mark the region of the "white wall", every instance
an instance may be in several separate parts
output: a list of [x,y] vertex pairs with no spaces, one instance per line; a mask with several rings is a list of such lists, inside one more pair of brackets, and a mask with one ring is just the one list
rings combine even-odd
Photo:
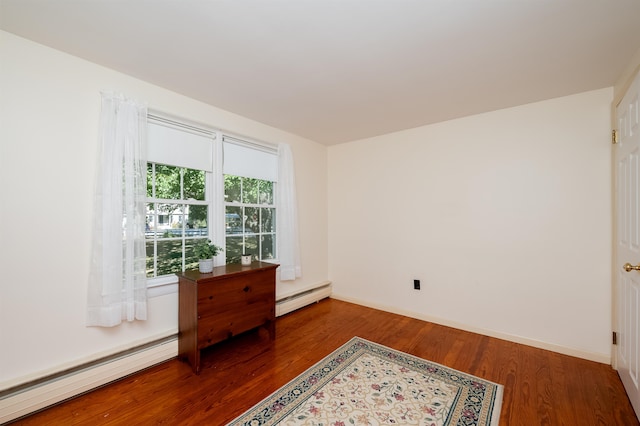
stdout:
[[106,354],[177,331],[177,295],[173,294],[150,299],[149,321],[122,325],[111,329],[85,327],[86,290],[90,250],[93,184],[95,175],[97,137],[101,90],[117,91],[146,102],[153,109],[260,140],[291,143],[296,167],[302,256],[303,277],[292,284],[279,283],[278,291],[286,294],[293,287],[304,288],[327,280],[327,150],[324,146],[204,104],[150,84],[0,31],[0,269],[3,275],[0,281],[0,389]]
[[[613,91],[609,88],[464,118],[330,147],[329,152],[329,273],[336,297],[580,356],[604,362],[610,361],[611,321],[611,183],[610,107]],[[413,290],[413,279],[421,279],[422,290]]]

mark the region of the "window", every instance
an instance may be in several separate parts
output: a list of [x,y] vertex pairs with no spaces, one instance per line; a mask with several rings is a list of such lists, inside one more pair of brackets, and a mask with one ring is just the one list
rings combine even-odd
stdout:
[[256,260],[276,259],[276,217],[275,192],[278,175],[278,162],[277,151],[271,147],[224,135],[222,139],[223,143],[224,203],[225,221],[225,250],[227,263],[239,262],[241,254],[249,254]]
[[146,229],[146,270],[147,280],[162,277],[157,283],[163,283],[175,273],[188,269],[197,268],[197,259],[192,250],[197,240],[211,238],[213,224],[211,218],[213,194],[212,186],[215,134],[209,131],[158,117],[150,117],[148,131]]
[[271,146],[247,141],[214,131],[156,116],[150,115],[148,133],[146,227],[147,277],[152,287],[175,282],[174,272],[197,268],[197,259],[193,252],[194,244],[201,239],[211,239],[214,243],[225,246],[226,263],[240,262],[240,255],[247,253],[259,260],[276,259],[276,182],[278,178],[278,162],[277,149]]
[[197,259],[193,252],[194,243],[199,239],[208,239],[208,204],[206,200],[206,175],[205,171],[156,163],[147,163],[147,206],[146,227],[147,277],[158,277],[197,267]]
[[274,201],[274,182],[265,180],[231,175],[224,175],[226,263],[238,263],[242,254],[251,254],[256,260],[276,259],[276,231],[275,227],[276,211]]

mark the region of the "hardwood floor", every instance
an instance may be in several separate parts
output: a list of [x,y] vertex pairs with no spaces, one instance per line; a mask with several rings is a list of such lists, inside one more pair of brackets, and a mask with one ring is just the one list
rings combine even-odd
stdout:
[[150,424],[185,425],[224,425],[324,357],[353,336],[357,336],[505,385],[500,426],[561,425],[621,425],[630,426],[639,424],[617,374],[610,366],[438,325],[331,299],[327,299],[277,319],[277,339],[272,343],[265,330],[256,330],[209,348],[202,353],[202,373],[196,377],[188,365],[176,359],[167,362],[18,421],[22,425]]

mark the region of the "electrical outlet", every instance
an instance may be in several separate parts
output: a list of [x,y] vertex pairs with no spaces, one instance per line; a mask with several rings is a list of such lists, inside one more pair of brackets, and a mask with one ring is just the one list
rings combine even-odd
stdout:
[[419,290],[420,290],[420,280],[416,279],[414,279],[414,289]]

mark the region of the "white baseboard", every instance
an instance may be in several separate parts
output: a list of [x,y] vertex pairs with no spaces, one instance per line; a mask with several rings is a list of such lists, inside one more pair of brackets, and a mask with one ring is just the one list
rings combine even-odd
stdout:
[[332,292],[331,298],[405,316],[430,322],[462,330],[500,339],[555,352],[588,360],[610,365],[612,356],[604,354],[585,351],[573,348],[549,343],[487,329],[475,327],[469,325],[398,308],[369,302],[364,300],[339,295]]
[[330,296],[332,292],[331,283],[327,282],[321,286],[296,294],[289,296],[276,302],[276,315],[277,317],[281,316],[308,305],[319,301]]
[[107,361],[50,380],[9,394],[0,400],[0,424],[14,420],[93,389],[141,370],[176,357],[178,353],[178,342],[177,338]]

